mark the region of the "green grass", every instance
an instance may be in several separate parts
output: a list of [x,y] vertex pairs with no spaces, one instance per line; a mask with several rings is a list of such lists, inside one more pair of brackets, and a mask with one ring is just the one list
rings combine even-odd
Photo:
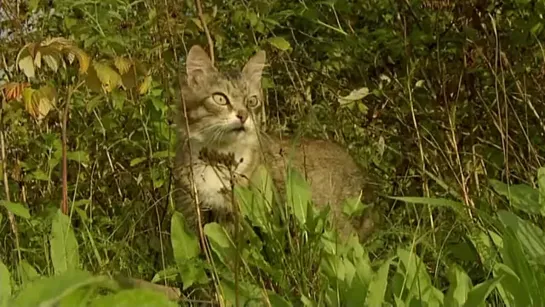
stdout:
[[[371,260],[366,250],[355,235],[345,243],[338,240],[325,219],[327,215],[315,211],[308,199],[288,198],[287,207],[278,202],[275,208],[286,208],[285,212],[271,209],[275,201],[270,177],[264,169],[255,177],[251,188],[236,188],[236,194],[241,207],[241,230],[234,238],[218,223],[206,224],[204,228],[210,254],[207,258],[200,249],[198,237],[186,229],[183,216],[179,213],[172,214],[170,242],[164,242],[172,248],[174,262],[169,258],[169,266],[153,278],[154,283],[166,280],[181,286],[184,294],[176,299],[181,303],[218,300],[225,304],[287,306],[295,305],[318,306],[381,306],[385,305],[482,306],[492,295],[499,302],[509,306],[538,306],[543,304],[541,290],[545,284],[544,261],[545,249],[545,233],[529,220],[505,210],[498,211],[496,217],[484,217],[480,228],[477,223],[469,236],[471,245],[488,274],[482,281],[475,283],[461,265],[447,262],[444,267],[435,269],[446,272],[447,282],[438,282],[430,273],[431,269],[417,253],[419,242],[398,246],[388,258]],[[30,274],[20,265],[10,274],[6,266],[1,264],[0,302],[5,306],[52,306],[56,304],[100,305],[106,302],[117,305],[142,304],[147,303],[155,306],[172,305],[165,295],[164,288],[156,292],[143,288],[127,289],[119,282],[104,275],[92,275],[82,270],[79,245],[68,217],[58,211],[52,220],[49,255],[52,277],[42,277],[36,272]],[[545,205],[539,191],[526,185],[508,186],[496,181],[494,185],[498,193],[506,195],[510,203],[525,212],[543,214]],[[461,202],[437,198],[411,197],[396,197],[401,201],[429,206],[446,208],[461,218],[467,214]],[[288,193],[311,195],[301,176],[293,175],[287,178]],[[21,216],[24,211],[18,204],[3,202],[5,207]],[[17,275],[24,282],[15,282]],[[425,246],[419,254],[426,255]]]

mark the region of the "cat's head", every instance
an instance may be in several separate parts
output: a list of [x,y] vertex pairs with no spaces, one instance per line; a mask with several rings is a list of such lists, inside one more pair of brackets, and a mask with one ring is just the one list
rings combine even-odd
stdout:
[[[261,86],[261,80],[263,69],[265,65],[265,51],[260,51],[250,58],[241,71],[234,76],[227,76],[214,67],[207,53],[200,46],[194,45],[188,53],[186,60],[186,79],[182,89],[182,99],[185,104],[190,137],[209,144],[221,145],[245,140],[256,135],[263,105],[263,94]],[[179,116],[184,116],[182,112]]]

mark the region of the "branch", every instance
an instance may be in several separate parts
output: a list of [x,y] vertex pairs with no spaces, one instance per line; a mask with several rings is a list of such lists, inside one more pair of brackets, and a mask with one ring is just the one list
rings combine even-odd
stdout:
[[200,0],[195,0],[195,6],[196,6],[199,19],[202,25],[206,35],[209,47],[209,51],[212,64],[213,66],[214,64],[214,58],[215,60],[214,52],[214,48],[213,41],[206,22],[203,15],[202,5]]
[[72,95],[84,82],[82,81],[73,88],[69,86],[66,100],[62,116],[62,179],[62,195],[61,210],[63,214],[68,215],[68,191],[67,168],[67,126],[69,111],[70,104]]

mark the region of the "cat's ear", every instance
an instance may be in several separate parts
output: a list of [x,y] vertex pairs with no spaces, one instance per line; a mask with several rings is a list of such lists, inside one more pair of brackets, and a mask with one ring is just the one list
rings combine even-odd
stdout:
[[186,62],[186,70],[188,81],[195,82],[199,82],[202,78],[208,74],[213,73],[217,71],[213,65],[208,55],[204,49],[198,45],[192,46],[187,55]]
[[242,74],[246,80],[253,84],[260,84],[261,80],[262,73],[265,66],[266,56],[265,51],[261,50],[248,60],[242,71]]

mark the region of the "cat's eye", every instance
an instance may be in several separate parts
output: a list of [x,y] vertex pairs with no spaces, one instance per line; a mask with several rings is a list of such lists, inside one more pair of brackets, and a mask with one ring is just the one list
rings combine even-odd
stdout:
[[257,96],[252,96],[248,98],[246,103],[248,107],[253,108],[257,107],[259,104],[259,98],[258,100]]
[[214,101],[215,102],[220,105],[225,105],[229,104],[229,101],[226,96],[220,93],[214,93],[212,97]]

